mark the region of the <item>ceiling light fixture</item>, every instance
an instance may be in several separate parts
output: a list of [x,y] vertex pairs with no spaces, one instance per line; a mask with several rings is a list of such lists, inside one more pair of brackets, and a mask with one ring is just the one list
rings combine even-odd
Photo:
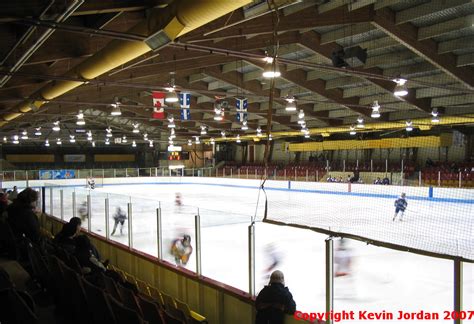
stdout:
[[201,127],[201,131],[200,134],[202,135],[206,135],[207,133],[206,126],[199,126]]
[[13,142],[12,140],[13,144],[19,144],[19,136],[18,135],[14,135],[13,138]]
[[285,111],[290,112],[296,111],[297,109],[296,105],[296,101],[295,97],[291,96],[287,96],[285,99],[287,102],[285,107]]
[[226,136],[226,132],[225,131],[221,131],[221,135],[223,139],[224,138],[225,140]]
[[257,129],[256,128],[257,136],[260,137],[262,136],[262,130],[259,125]]
[[272,134],[269,134],[268,139],[270,141],[274,140],[273,139]]
[[408,90],[406,84],[407,80],[402,78],[396,78],[392,80],[397,84],[394,90],[394,95],[398,97],[406,96],[408,94]]
[[168,128],[175,128],[176,126],[174,122],[174,118],[172,115],[169,119],[168,117],[169,125],[168,123]]
[[84,115],[82,110],[79,110],[77,117],[76,125],[82,126],[85,125]]
[[245,119],[242,123],[241,131],[242,130],[244,131],[249,129],[248,128],[247,122]]
[[188,146],[192,146],[192,140],[190,139],[188,139],[188,143],[187,144]]
[[195,136],[195,144],[200,144],[200,140],[199,136]]
[[135,139],[132,143],[132,147],[136,147],[137,145],[136,146],[136,142]]
[[92,141],[91,145],[92,143],[92,147],[95,147],[96,146],[95,141]]
[[128,137],[124,135],[122,138],[122,143],[127,143],[128,142],[127,138]]
[[60,130],[59,121],[57,121],[53,123],[53,127],[52,130],[56,132],[59,132]]
[[365,128],[364,119],[362,116],[359,116],[357,119],[357,126],[355,127],[360,128]]
[[112,108],[111,113],[109,113],[113,116],[118,116],[122,115],[122,113],[120,107],[121,104],[119,99],[118,97],[114,97],[114,103],[111,104]]
[[76,136],[70,135],[70,140],[69,138],[70,143],[75,143],[76,142],[75,137]]
[[407,120],[409,121],[406,121],[406,131],[409,132],[413,131],[413,122],[411,120]]
[[440,122],[439,113],[437,109],[438,108],[433,108],[433,109],[431,113],[432,117],[431,122],[434,123],[438,123]]
[[109,126],[106,130],[106,137],[108,137],[108,138],[113,136],[112,134],[112,130]]
[[61,138],[57,138],[56,144],[58,145],[62,145],[62,143]]
[[274,78],[282,76],[279,70],[277,61],[276,58],[274,63],[274,58],[267,55],[265,59],[266,63],[262,75],[265,78]]
[[237,135],[236,139],[236,143],[241,143],[240,135]]
[[210,141],[211,144],[215,144],[215,139],[213,138],[211,138]]
[[350,130],[349,134],[353,136],[356,135],[357,131],[356,133],[356,127],[353,125],[350,126]]
[[25,129],[22,133],[21,139],[25,139],[24,140],[28,139],[28,134],[26,130]]
[[377,100],[375,100],[371,106],[372,109],[371,118],[380,118],[380,106]]
[[150,140],[149,143],[149,147],[154,147],[153,142],[153,140]]
[[138,126],[139,128],[139,124],[137,123],[135,124],[133,124],[133,128],[132,132],[134,133],[138,133],[140,132]]
[[42,127],[39,127],[35,129],[36,131],[35,132],[35,136],[41,136],[42,135],[41,128]]
[[174,72],[171,72],[170,75],[170,82],[169,87],[166,88],[168,91],[165,96],[165,102],[170,103],[175,103],[179,101],[179,99],[176,93],[175,88],[175,83]]
[[44,146],[45,145],[47,147],[51,146],[50,145],[48,138],[47,140],[46,138]]

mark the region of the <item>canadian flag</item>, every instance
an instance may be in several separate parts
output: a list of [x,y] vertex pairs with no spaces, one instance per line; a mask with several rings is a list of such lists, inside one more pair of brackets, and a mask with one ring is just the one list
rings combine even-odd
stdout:
[[152,118],[155,119],[164,119],[165,117],[164,106],[165,108],[165,93],[161,92],[152,92],[153,104],[154,108],[153,109]]

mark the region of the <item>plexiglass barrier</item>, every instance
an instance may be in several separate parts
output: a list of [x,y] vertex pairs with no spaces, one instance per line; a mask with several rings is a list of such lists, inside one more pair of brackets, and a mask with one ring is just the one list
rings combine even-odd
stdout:
[[[256,189],[245,189],[236,196],[232,188],[209,186],[205,194],[192,185],[179,187],[180,192],[170,185],[162,185],[153,193],[148,184],[140,193],[133,186],[126,189],[136,191],[134,195],[124,195],[124,186],[93,189],[83,187],[44,186],[44,204],[47,213],[67,221],[74,216],[81,217],[83,228],[111,240],[204,276],[248,292],[251,278],[255,278],[255,290],[257,294],[268,282],[271,272],[278,269],[284,271],[286,284],[292,293],[299,310],[307,312],[324,312],[326,292],[325,285],[325,241],[328,236],[311,231],[261,222],[263,214],[263,204],[255,208]],[[344,244],[334,237],[334,310],[373,311],[390,311],[397,315],[397,310],[412,311],[422,310],[441,313],[453,309],[454,279],[453,261],[372,246],[362,242],[345,239]],[[463,287],[464,309],[468,310],[473,308],[473,265],[464,262]],[[255,272],[249,271],[249,226],[255,217]]]

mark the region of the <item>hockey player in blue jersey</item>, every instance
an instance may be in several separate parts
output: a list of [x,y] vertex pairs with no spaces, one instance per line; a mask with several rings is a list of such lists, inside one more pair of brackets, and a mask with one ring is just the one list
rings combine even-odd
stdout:
[[[400,197],[396,200],[394,204],[395,208],[395,213],[393,219],[394,222],[396,218],[399,215],[400,222],[401,221],[403,221],[403,216],[407,206],[406,194],[404,193],[402,193]],[[399,214],[399,212],[401,212],[400,215]]]

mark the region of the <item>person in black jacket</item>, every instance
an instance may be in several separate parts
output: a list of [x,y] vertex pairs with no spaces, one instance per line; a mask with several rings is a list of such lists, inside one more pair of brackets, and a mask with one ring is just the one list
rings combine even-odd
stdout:
[[54,243],[68,252],[74,255],[76,244],[74,239],[80,233],[81,225],[81,219],[77,217],[72,217],[69,222],[64,224],[60,232],[56,235],[54,239]]
[[256,303],[257,314],[256,317],[256,324],[284,324],[284,314],[293,314],[296,310],[296,305],[291,293],[287,287],[285,287],[283,272],[276,270],[271,275],[269,285],[264,287],[257,296]]
[[39,220],[35,213],[36,203],[38,199],[38,192],[30,188],[27,188],[20,192],[14,202],[8,206],[7,210],[8,216],[7,220],[14,234],[19,238],[21,238],[23,234],[35,244],[39,244],[42,239]]

